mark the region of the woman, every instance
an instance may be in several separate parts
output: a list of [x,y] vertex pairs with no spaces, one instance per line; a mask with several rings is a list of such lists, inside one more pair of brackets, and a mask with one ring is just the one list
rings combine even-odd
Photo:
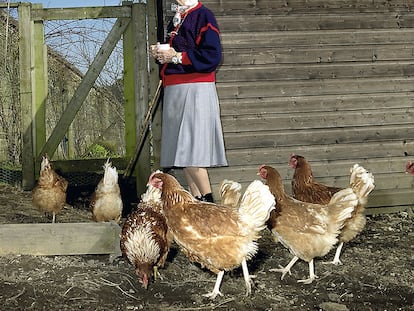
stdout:
[[221,46],[219,30],[216,20],[212,12],[196,0],[178,0],[175,16],[167,28],[167,40],[169,46],[156,44],[151,46],[151,54],[161,65],[161,75],[164,89],[163,106],[163,120],[161,150],[161,167],[178,167],[183,168],[185,178],[192,194],[199,199],[213,203],[212,192],[207,167],[227,166],[218,99],[215,82],[215,71],[221,61]]

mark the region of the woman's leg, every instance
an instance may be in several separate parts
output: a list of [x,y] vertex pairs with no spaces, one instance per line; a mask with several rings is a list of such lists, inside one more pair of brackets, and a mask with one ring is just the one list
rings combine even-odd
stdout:
[[200,197],[198,196],[205,197],[206,201],[213,202],[211,187],[208,172],[206,168],[188,167],[183,169],[185,177],[191,192],[195,197]]
[[186,180],[189,190],[193,196],[199,199],[203,196],[202,195],[200,191],[195,182],[186,168],[183,169],[184,173],[184,176]]

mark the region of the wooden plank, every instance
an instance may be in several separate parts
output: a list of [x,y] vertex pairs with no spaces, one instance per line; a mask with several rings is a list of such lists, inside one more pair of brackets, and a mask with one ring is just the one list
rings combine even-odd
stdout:
[[[375,194],[379,198],[372,201],[370,206],[391,206],[395,204],[394,200],[408,204],[412,203],[412,196],[410,196],[412,183],[412,176],[405,174],[405,168],[397,173],[378,174],[362,161],[357,161],[362,165],[373,173],[375,180]],[[212,184],[219,184],[223,178],[233,179],[244,184],[248,183],[257,178],[258,167],[262,164],[270,164],[265,162],[250,167],[241,173],[236,170],[227,170],[225,169],[212,171],[210,172]],[[325,176],[320,174],[315,176],[318,181],[325,184],[343,188],[349,186],[349,175],[337,176]],[[277,168],[283,179],[286,185],[286,191],[291,188],[290,182],[294,171],[286,165],[271,165]],[[349,169],[353,164],[349,166],[338,166],[336,169],[343,172],[340,174],[349,174]],[[400,191],[404,194],[399,194]]]
[[41,9],[33,8],[31,18],[33,21],[56,20],[75,20],[86,19],[109,18],[131,18],[131,7],[124,4],[121,6],[107,6],[85,7],[79,7],[51,8]]
[[335,95],[354,94],[391,93],[414,92],[414,77],[401,77],[389,78],[385,77],[383,78],[365,78],[343,79],[326,79],[283,81],[262,81],[259,83],[247,82],[229,83],[219,80],[217,86],[218,94],[220,99],[233,98],[253,98],[276,97],[307,96]]
[[291,64],[275,64],[234,66],[230,67],[226,66],[221,67],[217,74],[218,81],[234,82],[251,81],[257,82],[261,81],[294,80],[321,79],[333,79],[350,78],[354,77],[359,78],[391,77],[414,76],[414,58],[411,60],[403,61],[371,62],[337,63]]
[[353,94],[331,95],[299,96],[282,97],[236,98],[225,98],[220,100],[221,116],[251,114],[280,113],[290,113],[325,112],[331,112],[336,111],[340,112],[353,111],[362,106],[365,111],[381,109],[405,108],[409,108],[413,107],[414,99],[414,93],[405,92],[403,93]]
[[408,108],[381,110],[358,111],[336,112],[327,112],[323,113],[317,112],[308,112],[298,113],[294,115],[290,114],[272,114],[268,113],[237,116],[222,116],[223,129],[227,132],[261,131],[294,129],[298,130],[315,129],[323,129],[332,128],[334,132],[337,128],[345,128],[346,131],[349,128],[364,126],[391,125],[397,124],[402,126],[410,124],[414,125],[414,107]]
[[220,69],[227,66],[243,65],[286,64],[332,63],[341,62],[363,62],[390,61],[396,61],[413,60],[414,56],[414,44],[408,43],[387,45],[384,41],[382,45],[364,45],[334,46],[329,47],[321,46],[317,47],[313,46],[298,46],[293,49],[289,47],[257,47],[255,46],[240,48],[236,46],[229,46],[223,50],[223,63]]
[[[381,198],[374,201],[370,202],[370,206],[391,206],[396,204],[396,201],[398,201],[397,205],[401,203],[401,197],[400,199],[397,191],[395,194],[389,192],[385,194],[378,191],[382,191],[384,190],[389,191],[393,190],[404,191],[407,193],[411,192],[411,189],[413,180],[412,176],[405,174],[405,163],[401,163],[403,169],[398,173],[376,174],[376,172],[372,172],[375,178],[375,196],[381,194]],[[347,187],[349,184],[349,176],[341,176],[329,177],[319,176],[318,180],[322,183],[331,185],[337,187]],[[412,197],[407,195],[404,199],[404,204],[408,204],[413,202]],[[344,171],[348,171],[349,168],[344,168]]]
[[73,255],[96,254],[120,254],[119,241],[120,227],[113,223],[53,223],[43,224],[6,224],[0,225],[0,255],[16,254],[27,255],[43,255],[47,256],[54,255]]
[[278,146],[301,146],[303,147],[318,144],[342,144],[368,142],[374,143],[376,142],[397,140],[400,141],[414,137],[414,123],[403,125],[386,125],[359,127],[336,128],[336,127],[323,129],[322,125],[317,129],[312,129],[308,128],[304,129],[288,130],[282,131],[273,129],[270,122],[268,131],[254,131],[254,126],[250,128],[243,127],[243,132],[236,130],[231,132],[227,131],[224,132],[224,137],[227,150],[243,148],[244,149],[269,147]]
[[[85,173],[90,172],[88,173],[97,172],[103,172],[103,166],[107,159],[84,159],[80,160],[62,160],[52,161],[52,166],[53,164],[54,169],[58,170],[64,173],[83,172]],[[110,160],[117,169],[118,173],[122,172],[126,168],[128,161],[126,158],[111,158]]]
[[345,12],[341,14],[328,12],[310,13],[305,14],[293,13],[287,15],[279,14],[253,15],[248,18],[243,14],[235,15],[218,16],[217,20],[222,32],[270,31],[307,30],[326,30],[330,29],[334,30],[345,29],[397,29],[407,27],[413,27],[413,18],[414,16],[412,12],[401,12],[397,16],[394,12],[372,13],[349,13]]
[[270,12],[284,13],[303,12],[337,12],[342,13],[346,11],[355,12],[376,12],[410,10],[414,7],[412,3],[405,0],[386,1],[376,0],[349,0],[345,1],[341,0],[289,0],[291,1],[277,0],[243,1],[233,0],[224,1],[220,0],[206,0],[202,2],[217,14],[226,14],[243,13],[247,15],[252,14],[267,14]]
[[[407,158],[402,156],[398,157],[375,158],[337,159],[332,159],[328,161],[324,159],[318,158],[318,154],[311,151],[297,154],[305,156],[311,163],[313,174],[316,179],[323,178],[334,181],[339,176],[344,178],[349,176],[349,169],[356,163],[361,165],[375,175],[383,174],[392,174],[400,176],[404,171]],[[294,171],[288,164],[291,155],[286,152],[274,157],[275,159],[269,158],[266,162],[253,164],[242,166],[231,166],[223,168],[212,168],[208,170],[211,172],[211,178],[214,183],[219,183],[222,179],[231,177],[233,179],[245,182],[251,180],[257,175],[258,167],[262,164],[267,164],[276,167],[279,171],[283,179],[289,184],[287,188],[290,188],[290,180],[292,179]],[[405,178],[410,176],[403,173]],[[292,153],[297,150],[291,149]],[[282,162],[272,162],[276,160]],[[391,190],[395,191],[396,189]]]
[[413,195],[412,188],[406,188],[404,189],[375,189],[369,199],[368,203],[368,207],[387,207],[387,208],[395,206],[399,206],[403,205],[407,207],[414,207],[413,202]]
[[33,116],[32,103],[33,99],[32,95],[32,76],[33,72],[32,61],[32,46],[33,42],[32,38],[33,32],[33,25],[30,19],[30,3],[23,3],[18,7],[19,23],[19,79],[20,83],[19,88],[20,95],[21,115],[22,155],[22,186],[24,190],[32,189],[35,183],[35,168],[33,160],[35,157],[33,147],[33,135],[32,128]]
[[234,46],[243,47],[249,47],[253,46],[260,47],[281,47],[310,46],[345,46],[362,44],[364,45],[368,44],[375,45],[385,42],[389,44],[403,44],[412,40],[410,40],[414,35],[414,28],[408,28],[404,29],[375,29],[347,30],[331,30],[309,31],[286,31],[252,32],[240,32],[222,33],[223,50]]
[[293,152],[300,154],[313,154],[320,159],[326,161],[352,159],[356,161],[369,158],[377,158],[398,157],[404,155],[414,155],[414,142],[412,139],[407,141],[403,140],[376,142],[367,142],[344,144],[326,144],[328,145],[317,144],[306,146],[296,145],[298,146],[280,146],[276,145],[272,147],[245,149],[234,149],[226,150],[227,158],[230,166],[245,166],[266,163],[286,163],[286,158]]
[[118,19],[114,25],[87,71],[66,108],[63,114],[57,123],[46,143],[41,150],[40,155],[47,154],[52,157],[65,133],[82,105],[84,100],[87,96],[96,79],[99,75],[106,62],[120,38],[125,29],[129,23],[129,19]]

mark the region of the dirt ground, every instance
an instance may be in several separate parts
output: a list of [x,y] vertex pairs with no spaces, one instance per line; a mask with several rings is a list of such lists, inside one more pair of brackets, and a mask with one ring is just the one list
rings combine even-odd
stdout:
[[[324,258],[318,258],[315,262],[315,271],[320,279],[309,285],[300,284],[297,280],[308,276],[308,264],[299,260],[292,269],[292,275],[287,275],[284,280],[280,280],[280,274],[268,270],[288,263],[291,258],[289,252],[280,245],[274,243],[268,231],[264,231],[259,241],[260,251],[248,264],[250,273],[256,275],[254,287],[251,296],[245,297],[245,287],[241,268],[225,274],[221,288],[223,295],[212,301],[202,295],[212,290],[216,279],[215,275],[188,261],[186,257],[173,246],[166,267],[160,271],[163,279],[150,283],[148,290],[143,289],[137,279],[131,266],[121,257],[110,263],[108,255],[68,256],[23,256],[9,255],[0,257],[0,310],[324,310],[328,311],[335,310],[414,310],[414,250],[413,220],[406,212],[397,214],[368,217],[367,226],[361,235],[343,248],[342,266],[323,265],[321,261],[333,259],[334,251]],[[31,194],[3,184],[0,188],[0,224],[13,223],[41,223],[51,221],[31,207]],[[76,207],[65,208],[57,217],[57,222],[81,222],[90,221],[90,215],[86,207],[76,203]]]

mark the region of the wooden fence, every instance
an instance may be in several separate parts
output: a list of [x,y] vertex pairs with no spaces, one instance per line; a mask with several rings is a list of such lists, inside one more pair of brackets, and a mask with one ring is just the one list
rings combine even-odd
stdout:
[[289,193],[293,170],[287,166],[291,152],[305,156],[311,163],[315,176],[319,181],[344,188],[349,182],[348,169],[355,163],[361,164],[374,174],[376,187],[370,198],[368,213],[401,211],[414,206],[414,177],[405,173],[405,161],[414,159],[414,3],[407,1],[302,0],[284,1],[280,0],[240,1],[206,0],[202,2],[216,14],[221,32],[224,59],[217,75],[217,84],[221,105],[222,117],[229,167],[209,170],[215,191],[223,178],[235,179],[245,185],[255,178],[258,166],[264,163],[275,166],[284,178],[285,186]]
[[[148,40],[156,42],[156,5],[152,1],[145,3],[123,2],[122,6],[106,7],[91,7],[44,9],[42,5],[27,3],[13,3],[8,6],[18,8],[19,33],[20,99],[22,110],[22,131],[23,151],[22,166],[23,176],[22,185],[24,189],[30,190],[34,185],[39,168],[42,155],[48,154],[51,158],[80,108],[113,49],[122,35],[123,39],[124,67],[124,92],[126,159],[132,158],[135,151],[135,147],[141,131],[150,100],[155,92],[158,82],[158,71],[152,61],[149,65],[147,54],[148,49],[147,44]],[[47,51],[44,41],[44,21],[58,20],[95,19],[98,18],[116,18],[114,25],[82,80],[50,136],[46,138],[46,124],[45,115],[47,92]],[[150,160],[149,144],[146,142],[138,159],[134,174],[137,178],[139,191],[145,191],[145,180],[150,173]],[[91,167],[86,163],[83,167],[78,165],[77,170],[86,170]],[[72,167],[67,162],[65,167]],[[5,3],[0,7],[6,7]]]

